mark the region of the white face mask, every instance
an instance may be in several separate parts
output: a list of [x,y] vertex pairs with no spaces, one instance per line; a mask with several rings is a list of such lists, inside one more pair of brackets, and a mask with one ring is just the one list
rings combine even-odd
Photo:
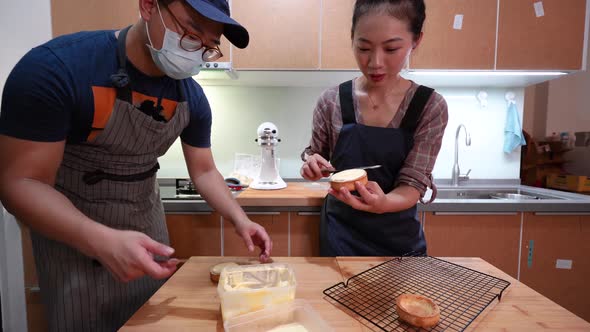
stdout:
[[150,43],[148,46],[153,60],[157,67],[168,76],[178,80],[188,78],[199,73],[204,62],[202,56],[205,48],[192,52],[186,51],[180,47],[180,42],[181,36],[177,33],[167,28],[165,25],[158,5],[158,9],[165,31],[162,47],[160,50],[156,50],[153,46],[150,36],[147,23],[146,28],[148,39]]

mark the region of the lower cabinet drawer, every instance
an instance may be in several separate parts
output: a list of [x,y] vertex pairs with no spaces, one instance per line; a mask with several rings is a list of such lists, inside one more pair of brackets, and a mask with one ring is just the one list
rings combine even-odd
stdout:
[[295,256],[309,257],[310,256],[320,256],[319,243],[319,236],[320,216],[320,212],[292,212],[290,218],[290,242],[291,246],[290,255]]
[[222,254],[221,249],[221,219],[219,214],[214,212],[201,212],[203,213],[181,214],[167,214],[166,219],[171,245],[175,250],[174,257],[181,259],[187,259],[193,256],[219,256]]
[[[273,242],[272,256],[289,256],[289,212],[247,212],[248,218],[264,227],[266,231],[270,236]],[[223,220],[223,256],[248,256],[257,257],[259,253],[258,247],[254,253],[249,253],[242,238],[238,236],[232,224],[229,220]]]

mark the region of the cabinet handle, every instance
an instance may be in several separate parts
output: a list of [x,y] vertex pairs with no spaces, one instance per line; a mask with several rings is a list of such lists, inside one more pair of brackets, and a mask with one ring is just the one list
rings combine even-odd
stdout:
[[322,214],[319,212],[297,212],[297,215],[302,216],[319,216]]
[[542,216],[589,216],[590,214],[590,213],[578,212],[535,212],[532,214]]
[[168,213],[165,215],[212,215],[213,212],[172,212],[174,213],[170,212],[172,213]]
[[477,215],[481,216],[490,215],[507,215],[514,216],[519,214],[519,212],[435,212],[432,214],[437,215],[445,216],[460,215],[464,216]]
[[280,215],[280,212],[246,212],[247,215]]

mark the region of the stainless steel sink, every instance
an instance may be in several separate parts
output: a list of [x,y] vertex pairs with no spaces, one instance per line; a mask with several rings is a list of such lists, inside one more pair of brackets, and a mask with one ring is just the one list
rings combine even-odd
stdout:
[[538,199],[542,199],[537,195],[530,194],[514,193],[494,193],[496,194],[491,194],[490,197],[494,199],[515,200],[525,200]]
[[559,199],[564,199],[559,197],[540,194],[530,191],[518,189],[483,189],[461,188],[438,188],[437,199],[477,199],[500,200],[509,200],[513,201],[532,200]]

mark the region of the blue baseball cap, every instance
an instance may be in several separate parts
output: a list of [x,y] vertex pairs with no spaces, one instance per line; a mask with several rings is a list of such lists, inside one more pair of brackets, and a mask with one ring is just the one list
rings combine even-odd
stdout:
[[230,17],[230,12],[229,5],[227,0],[186,0],[186,2],[194,9],[202,15],[213,21],[219,22],[224,24],[224,28],[223,35],[235,46],[241,49],[245,48],[249,43],[249,34],[247,30],[235,20]]

